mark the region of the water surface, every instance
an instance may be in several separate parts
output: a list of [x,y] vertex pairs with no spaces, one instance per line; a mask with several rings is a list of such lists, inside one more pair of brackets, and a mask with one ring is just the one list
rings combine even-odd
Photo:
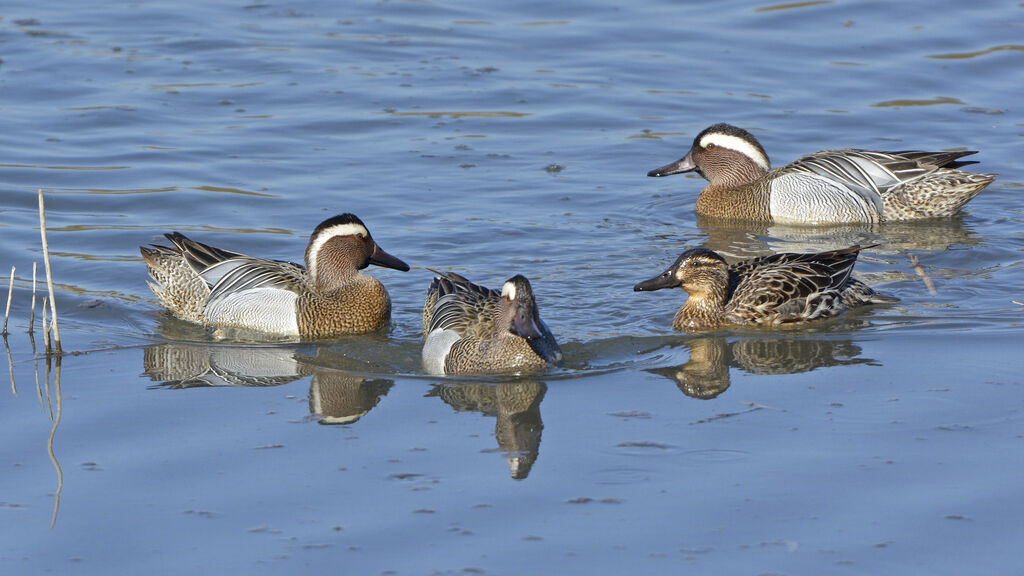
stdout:
[[[637,571],[645,573],[1006,573],[1018,566],[1023,400],[1020,355],[1024,294],[1020,87],[1024,10],[1012,3],[939,4],[686,2],[517,3],[497,8],[466,2],[312,2],[283,3],[7,3],[0,12],[0,143],[0,263],[17,267],[9,334],[10,391],[0,403],[0,569],[5,573],[287,573],[322,569],[394,574]],[[395,309],[389,333],[322,343],[215,342],[201,329],[167,318],[150,295],[138,248],[175,229],[213,245],[297,261],[315,224],[342,211],[359,214],[383,248],[414,266],[411,272],[370,269],[390,290]],[[703,181],[692,175],[650,180],[643,174],[684,154],[696,132],[722,120],[755,132],[777,166],[817,149],[978,149],[976,170],[1001,175],[960,216],[940,221],[833,228],[730,225],[698,221],[692,207]],[[632,285],[663,270],[687,246],[708,246],[731,258],[853,245],[879,244],[861,255],[855,274],[902,300],[807,328],[674,334],[670,324],[682,292],[632,293]],[[520,272],[531,279],[544,319],[562,344],[566,366],[533,377],[427,378],[419,365],[421,303],[431,275],[425,268],[450,269],[491,287]],[[48,232],[65,352],[59,366],[42,358],[42,334],[27,335],[32,261],[41,262],[36,191],[46,191]]]

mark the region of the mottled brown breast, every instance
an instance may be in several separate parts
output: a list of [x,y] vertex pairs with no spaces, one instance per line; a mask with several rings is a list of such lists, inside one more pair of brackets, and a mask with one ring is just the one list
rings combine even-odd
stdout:
[[755,183],[747,185],[733,187],[719,186],[708,186],[701,191],[696,202],[696,213],[714,218],[751,220],[758,221],[770,221],[769,202],[769,195],[767,187]]
[[342,335],[372,332],[386,326],[390,319],[391,305],[390,297],[382,284],[374,278],[360,274],[354,281],[334,291],[322,294],[307,293],[302,295],[297,302],[298,330],[301,337],[315,339]]
[[445,361],[445,370],[446,374],[501,372],[511,372],[523,370],[537,370],[546,366],[546,362],[534,352],[525,339],[508,333],[507,337],[487,339],[466,338],[454,343]]
[[720,326],[723,322],[720,312],[716,313],[702,309],[700,307],[684,304],[676,313],[673,319],[673,328],[679,331],[708,330]]

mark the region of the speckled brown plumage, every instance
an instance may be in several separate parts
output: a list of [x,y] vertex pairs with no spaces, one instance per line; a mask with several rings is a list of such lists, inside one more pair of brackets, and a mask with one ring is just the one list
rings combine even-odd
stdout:
[[358,334],[379,330],[389,323],[391,311],[391,300],[384,286],[375,278],[361,274],[340,288],[324,293],[304,292],[300,297],[298,303],[298,323],[300,334],[305,338],[317,339],[342,334]]
[[463,374],[522,371],[532,371],[544,368],[548,363],[539,357],[531,348],[525,339],[507,332],[501,332],[487,337],[473,336],[460,340],[453,345],[445,362],[445,370],[447,374]]
[[751,186],[732,187],[724,185],[709,185],[699,193],[695,208],[697,213],[707,217],[723,219],[738,219],[756,221],[770,221],[769,200],[767,187]]
[[182,256],[181,250],[162,246],[139,247],[152,281],[147,283],[162,305],[183,320],[199,323],[204,323],[203,307],[210,292],[210,286],[193,270]]
[[[561,353],[555,340],[537,314],[532,289],[525,278],[517,275],[506,282],[504,291],[513,286],[510,293],[499,292],[475,284],[460,275],[448,272],[435,277],[427,291],[423,313],[424,329],[424,362],[430,371],[439,372],[437,368],[443,366],[443,373],[450,374],[511,372],[538,370],[561,358]],[[528,338],[517,333],[516,325],[529,327],[535,333]]]
[[677,330],[702,330],[730,324],[774,325],[805,322],[834,316],[849,308],[865,304],[896,302],[896,298],[875,292],[865,284],[849,277],[861,246],[854,246],[846,249],[810,254],[783,253],[741,261],[730,266],[715,252],[701,248],[684,251],[673,265],[660,275],[636,285],[633,290],[642,291],[681,287],[690,295],[674,316],[673,327]]

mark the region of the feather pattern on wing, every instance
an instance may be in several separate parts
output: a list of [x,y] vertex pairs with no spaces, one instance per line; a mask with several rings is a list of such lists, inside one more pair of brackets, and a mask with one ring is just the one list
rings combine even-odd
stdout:
[[262,260],[257,258],[239,257],[220,262],[204,270],[200,275],[212,286],[208,303],[223,299],[227,295],[236,294],[255,289],[275,289],[299,293],[305,280],[303,267],[286,262]]
[[449,272],[435,278],[428,291],[427,302],[433,301],[432,305],[425,307],[424,330],[425,334],[438,329],[448,329],[453,330],[464,336],[480,336],[494,331],[494,314],[500,298],[500,292],[480,286],[453,272]]
[[[762,322],[791,314],[808,313],[804,320],[821,316],[833,297],[838,297],[850,278],[859,247],[815,254],[778,254],[742,262],[730,269],[731,283],[736,283],[727,307],[727,316]],[[807,306],[810,299],[814,306]]]

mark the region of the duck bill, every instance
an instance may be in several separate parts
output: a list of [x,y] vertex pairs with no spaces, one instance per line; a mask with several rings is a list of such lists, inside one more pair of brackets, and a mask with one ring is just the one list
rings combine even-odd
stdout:
[[559,366],[563,360],[563,355],[553,337],[530,340],[527,341],[533,351],[548,363],[555,366]]
[[373,252],[370,257],[368,262],[375,265],[394,269],[402,271],[409,271],[410,267],[403,261],[391,255],[375,244]]
[[563,357],[561,351],[549,329],[539,317],[535,307],[520,305],[513,319],[511,327],[512,332],[525,339],[533,351],[540,357],[550,364],[559,366]]
[[647,173],[647,177],[660,177],[693,171],[698,167],[692,158],[692,151],[684,157],[677,161],[655,169]]
[[681,285],[671,269],[653,278],[639,283],[634,286],[634,291],[651,291],[669,288],[674,288]]
[[531,306],[528,310],[525,306],[520,305],[516,311],[511,326],[513,333],[529,341],[542,338],[544,333],[543,325],[540,321],[535,311]]

